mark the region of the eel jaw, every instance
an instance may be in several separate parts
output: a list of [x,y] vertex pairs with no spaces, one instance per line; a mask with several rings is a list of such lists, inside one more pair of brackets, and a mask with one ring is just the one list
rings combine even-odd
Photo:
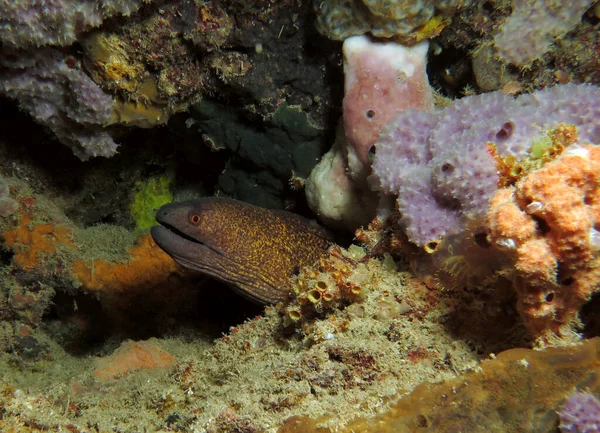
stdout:
[[179,263],[186,267],[194,270],[203,271],[202,267],[197,264],[204,257],[215,255],[223,256],[222,252],[207,245],[181,232],[174,227],[163,223],[161,226],[153,226],[150,232],[152,237],[157,245]]

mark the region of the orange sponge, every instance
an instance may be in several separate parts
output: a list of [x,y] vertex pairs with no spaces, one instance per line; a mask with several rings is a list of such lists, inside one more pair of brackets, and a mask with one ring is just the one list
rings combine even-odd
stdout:
[[88,263],[81,260],[75,260],[72,267],[73,272],[79,282],[89,291],[119,292],[126,291],[136,287],[147,287],[156,285],[165,280],[171,275],[179,272],[180,268],[172,259],[155,244],[150,235],[146,234],[140,238],[136,244],[129,251],[129,260],[125,263],[111,263],[98,259]]
[[102,380],[111,380],[135,371],[169,367],[175,362],[175,358],[170,354],[159,347],[151,340],[138,342],[130,341],[125,342],[110,356],[99,360],[99,365],[93,372],[94,376]]
[[512,187],[499,190],[492,199],[488,219],[492,241],[498,247],[515,256],[515,284],[518,295],[518,308],[528,328],[537,337],[567,336],[573,333],[573,327],[579,324],[578,313],[583,304],[600,288],[600,147],[572,145],[558,159],[529,174]]
[[37,267],[39,267],[44,259],[56,254],[58,246],[65,246],[70,249],[75,249],[72,239],[72,232],[70,228],[62,225],[54,225],[46,223],[32,223],[32,217],[28,214],[24,214],[15,228],[4,231],[3,235],[6,245],[14,251],[13,265],[25,270],[32,270]]

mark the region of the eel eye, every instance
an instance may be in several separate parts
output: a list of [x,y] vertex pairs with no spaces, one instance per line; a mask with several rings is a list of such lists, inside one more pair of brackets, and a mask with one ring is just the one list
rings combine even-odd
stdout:
[[200,215],[196,214],[197,213],[193,213],[189,215],[189,222],[194,225],[198,225],[199,224],[201,220]]

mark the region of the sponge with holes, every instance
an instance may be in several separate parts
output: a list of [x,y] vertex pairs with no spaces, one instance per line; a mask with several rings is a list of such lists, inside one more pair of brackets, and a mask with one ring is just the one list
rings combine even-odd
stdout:
[[553,87],[514,98],[499,92],[490,93],[468,97],[458,100],[442,110],[425,113],[413,110],[400,113],[381,130],[376,146],[376,154],[372,167],[371,186],[385,194],[397,196],[397,205],[401,215],[400,222],[410,241],[420,247],[439,243],[446,236],[453,235],[485,225],[485,217],[491,196],[498,190],[499,177],[497,160],[511,158],[517,161],[527,158],[536,141],[543,140],[547,132],[561,123],[576,126],[579,142],[600,143],[600,126],[595,119],[600,118],[600,88],[589,84],[566,84]]

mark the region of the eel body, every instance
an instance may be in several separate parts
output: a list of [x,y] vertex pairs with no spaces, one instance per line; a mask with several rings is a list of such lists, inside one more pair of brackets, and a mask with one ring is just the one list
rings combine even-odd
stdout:
[[208,275],[229,284],[243,296],[260,303],[276,303],[286,298],[290,290],[290,278],[304,266],[312,264],[324,255],[330,244],[329,233],[309,220],[287,211],[265,209],[231,199],[213,197],[168,204],[158,210],[155,220],[162,225],[151,228],[151,233],[156,243],[176,261],[183,266]]

